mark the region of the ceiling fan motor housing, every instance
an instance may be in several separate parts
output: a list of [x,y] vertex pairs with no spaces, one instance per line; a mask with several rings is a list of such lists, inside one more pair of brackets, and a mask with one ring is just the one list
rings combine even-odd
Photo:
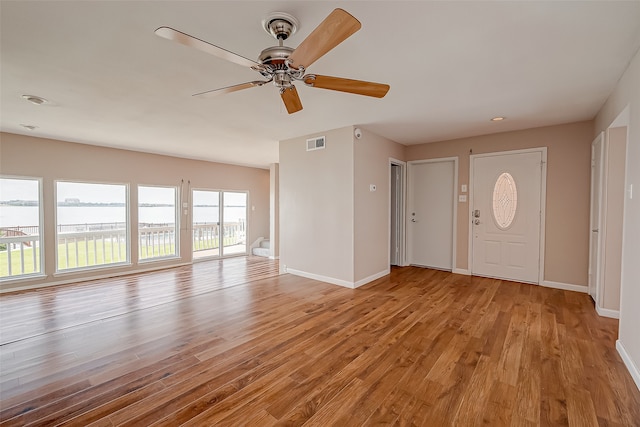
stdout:
[[269,65],[275,69],[286,69],[286,60],[294,50],[293,48],[285,46],[275,46],[266,48],[262,51],[258,59],[259,62],[264,65]]

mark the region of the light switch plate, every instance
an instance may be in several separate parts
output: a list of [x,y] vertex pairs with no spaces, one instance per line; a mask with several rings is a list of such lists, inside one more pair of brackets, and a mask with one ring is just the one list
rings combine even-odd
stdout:
[[459,195],[458,201],[462,203],[467,202],[467,196],[465,195]]
[[467,186],[466,184],[462,184],[461,187],[461,192],[466,193],[467,191]]

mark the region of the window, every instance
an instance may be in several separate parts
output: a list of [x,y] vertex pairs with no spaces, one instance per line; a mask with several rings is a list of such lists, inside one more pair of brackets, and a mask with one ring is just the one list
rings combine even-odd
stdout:
[[178,256],[176,233],[176,227],[178,214],[177,205],[177,187],[146,186],[138,186],[138,226],[139,260],[147,260],[157,258],[174,257]]
[[493,197],[493,216],[498,227],[503,230],[508,228],[512,223],[515,217],[517,206],[517,191],[515,182],[511,174],[504,172],[498,178],[494,186]]
[[94,268],[100,266],[129,263],[128,226],[128,186],[123,184],[103,184],[57,181],[56,186],[56,205],[57,271],[63,271],[82,268]]
[[41,194],[42,188],[42,180],[37,178],[2,177],[0,181],[0,279],[9,279],[43,274],[43,263],[42,252],[43,244]]

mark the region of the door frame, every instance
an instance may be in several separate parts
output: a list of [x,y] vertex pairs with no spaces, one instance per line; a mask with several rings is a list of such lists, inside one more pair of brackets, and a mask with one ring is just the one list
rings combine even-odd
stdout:
[[401,190],[399,193],[399,203],[400,207],[399,212],[398,219],[400,230],[399,236],[395,237],[400,239],[399,245],[398,264],[400,266],[407,266],[406,228],[407,184],[407,163],[403,161],[389,157],[389,171],[388,175],[389,183],[389,206],[388,229],[387,238],[388,236],[387,253],[388,259],[386,264],[391,265],[391,258],[390,254],[391,248],[391,211],[394,207],[391,202],[391,182],[392,165],[400,167],[400,176]]
[[[589,255],[588,274],[588,292],[598,306],[600,305],[601,293],[601,247],[602,237],[601,229],[603,210],[602,196],[603,194],[603,176],[605,160],[605,136],[604,132],[600,132],[596,138],[592,141],[591,148],[591,166],[590,211]],[[594,176],[594,172],[596,165],[595,154],[595,145],[600,141],[600,172],[598,177]],[[595,206],[594,196],[597,189],[599,194],[598,213],[598,224],[594,224],[594,219],[592,215]],[[597,274],[594,278],[593,269],[597,265]],[[595,260],[592,254],[595,244]],[[595,238],[594,234],[596,228],[598,231]]]
[[[191,248],[191,256],[192,262],[209,261],[207,260],[229,258],[242,256],[246,256],[250,254],[250,245],[248,241],[250,228],[250,209],[251,203],[249,190],[238,190],[206,188],[198,187],[192,188],[189,181],[189,207],[191,215],[188,222],[189,237]],[[205,256],[197,258],[193,256],[194,252],[193,243],[193,213],[194,209],[193,200],[193,191],[208,192],[218,192],[218,205],[219,222],[218,220],[219,233],[222,233],[220,238],[218,255]],[[240,253],[224,254],[224,249],[223,245],[224,237],[224,193],[242,193],[246,194],[246,204],[245,209],[246,213],[245,236],[245,252]]]
[[[412,167],[419,164],[449,162],[453,162],[454,169],[453,174],[453,218],[452,237],[452,267],[451,271],[454,272],[457,270],[456,264],[457,244],[457,219],[458,191],[459,159],[457,155],[452,157],[447,157],[419,160],[415,160],[407,162],[408,167],[407,174],[408,178],[407,193],[407,213],[412,205],[413,201],[410,196],[412,193],[413,186],[414,184],[410,178],[411,176],[410,171]],[[407,238],[407,256],[406,261],[409,266],[412,257],[411,251],[410,238]],[[408,221],[410,221],[409,217],[405,215],[405,230],[408,229]]]
[[476,158],[529,153],[540,152],[542,160],[541,168],[540,215],[539,258],[538,269],[538,286],[544,282],[545,250],[546,208],[547,154],[547,147],[537,147],[535,148],[501,151],[469,155],[469,165],[470,169],[469,176],[468,225],[468,264],[469,274],[473,276],[473,233],[471,225],[473,218],[474,183],[473,179],[474,175],[474,161]]

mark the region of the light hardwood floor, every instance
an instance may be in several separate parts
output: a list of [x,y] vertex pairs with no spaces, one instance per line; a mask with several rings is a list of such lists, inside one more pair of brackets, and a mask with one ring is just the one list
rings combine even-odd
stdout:
[[443,426],[505,425],[640,426],[640,394],[615,349],[617,320],[598,317],[588,295],[504,281],[469,277],[414,267],[393,268],[391,275],[355,290],[348,289],[290,275],[277,276],[277,262],[252,258],[236,258],[150,273],[0,296],[0,425],[72,425],[85,426],[140,425],[227,425],[231,426],[306,425],[321,426],[398,425]]

